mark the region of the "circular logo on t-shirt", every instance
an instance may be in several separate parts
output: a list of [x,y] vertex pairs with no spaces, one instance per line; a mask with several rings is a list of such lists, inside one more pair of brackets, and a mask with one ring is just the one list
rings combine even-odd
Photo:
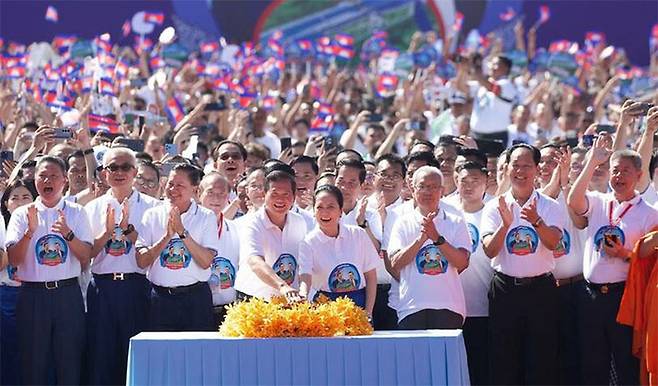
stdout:
[[556,249],[552,252],[555,258],[561,257],[570,253],[571,241],[571,237],[567,230],[563,229],[562,235],[558,243]]
[[235,269],[231,261],[223,257],[214,257],[211,267],[211,276],[209,280],[209,284],[212,288],[221,289],[226,289],[230,288],[234,286],[235,276],[236,274]]
[[348,292],[358,290],[360,287],[360,275],[357,269],[353,264],[343,263],[335,267],[331,272],[328,279],[328,286],[331,292]]
[[508,253],[521,256],[535,253],[538,246],[538,236],[536,232],[533,228],[526,226],[518,226],[509,231],[506,237],[506,246]]
[[65,263],[68,255],[68,246],[64,239],[60,235],[52,234],[47,234],[38,239],[35,245],[35,254],[39,265],[56,266]]
[[602,256],[606,256],[605,251],[602,247],[602,243],[606,243],[608,246],[612,246],[615,241],[623,245],[625,242],[625,235],[623,231],[617,226],[606,225],[598,229],[594,237],[594,242],[596,251],[601,253]]
[[479,231],[476,226],[470,223],[467,223],[467,225],[472,244],[471,252],[474,253],[477,249],[480,237],[479,232]]
[[276,274],[289,285],[293,283],[296,276],[297,264],[296,260],[294,256],[290,254],[284,253],[279,256],[279,257],[273,265],[273,269]]
[[176,270],[188,267],[192,258],[191,255],[185,246],[182,240],[178,238],[173,238],[168,243],[160,255],[160,266],[173,270]]
[[17,267],[11,266],[12,265],[7,265],[7,268],[6,268],[9,279],[13,281],[20,281],[20,280],[17,276]]
[[128,254],[131,250],[132,244],[124,234],[122,228],[118,227],[115,227],[111,237],[105,245],[105,252],[112,256],[120,256]]
[[430,244],[420,249],[416,256],[416,265],[417,269],[420,274],[435,275],[441,274],[446,272],[448,267],[448,260],[442,255],[437,246]]

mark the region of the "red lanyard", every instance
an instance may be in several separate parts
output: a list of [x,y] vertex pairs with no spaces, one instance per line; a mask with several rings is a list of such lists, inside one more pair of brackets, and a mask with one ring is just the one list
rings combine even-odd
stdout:
[[609,203],[609,221],[610,225],[616,227],[621,221],[621,220],[633,206],[633,204],[629,204],[622,212],[617,219],[613,221],[612,214],[613,216],[613,203],[611,200]]
[[220,213],[218,232],[218,239],[222,237],[221,236],[223,230],[224,222],[224,214],[222,213]]

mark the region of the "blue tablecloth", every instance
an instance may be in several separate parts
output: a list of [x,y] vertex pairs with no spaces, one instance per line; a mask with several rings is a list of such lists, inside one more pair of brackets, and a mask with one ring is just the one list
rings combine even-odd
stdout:
[[128,363],[127,385],[212,385],[219,384],[236,385],[273,384],[280,385],[379,384],[468,385],[469,381],[466,354],[461,330],[430,330],[426,331],[395,331],[375,332],[373,336],[321,338],[284,338],[262,339],[225,338],[214,332],[141,333],[131,339]]

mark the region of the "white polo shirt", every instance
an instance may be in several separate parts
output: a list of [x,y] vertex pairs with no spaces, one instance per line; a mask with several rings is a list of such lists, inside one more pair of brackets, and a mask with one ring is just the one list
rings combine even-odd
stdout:
[[[449,264],[446,258],[441,254],[439,249],[428,239],[423,245],[412,262],[401,269],[399,293],[400,297],[397,310],[399,321],[416,312],[426,309],[447,309],[465,316],[466,314],[464,294],[457,269]],[[453,247],[463,249],[470,253],[471,243],[466,224],[462,217],[440,209],[434,221],[437,230]],[[422,214],[415,209],[412,213],[399,217],[393,228],[389,244],[389,253],[393,253],[407,247],[415,241],[421,231]]]
[[[80,260],[71,252],[68,244],[62,235],[51,230],[59,215],[58,210],[63,210],[67,224],[78,239],[91,245],[93,241],[90,225],[84,209],[79,205],[61,199],[54,208],[46,208],[38,197],[34,203],[37,209],[38,226],[31,240],[25,257],[22,264],[17,267],[18,277],[21,281],[38,282],[62,280],[80,276],[81,272]],[[7,229],[6,240],[6,248],[20,241],[28,229],[27,209],[29,205],[25,205],[16,209],[12,215]]]
[[621,282],[626,280],[630,264],[619,258],[607,256],[602,247],[602,241],[605,236],[617,237],[628,250],[632,249],[637,241],[651,230],[658,222],[658,212],[650,206],[637,194],[632,200],[620,203],[614,198],[614,193],[587,192],[588,209],[585,215],[588,219],[587,236],[585,247],[583,272],[586,280],[598,284]]
[[652,181],[650,181],[650,183],[646,190],[641,194],[643,200],[649,205],[655,208],[658,208],[658,193],[655,188]]
[[[210,278],[211,270],[201,268],[196,262],[180,238],[174,235],[148,269],[147,277],[153,284],[164,287],[175,287],[184,286],[206,281]],[[201,246],[216,251],[218,250],[218,229],[216,216],[212,211],[198,205],[193,200],[187,211],[181,215],[183,226],[189,232],[189,236]],[[163,204],[152,208],[145,212],[142,223],[142,232],[139,233],[136,247],[150,247],[157,243],[166,233],[168,218],[171,208],[171,203],[167,201]]]
[[[124,236],[121,228],[117,226],[111,238],[97,256],[92,259],[91,272],[95,274],[120,273],[144,273],[147,271],[138,267],[135,255],[135,247],[128,238]],[[91,227],[91,231],[94,239],[105,232],[107,207],[111,205],[115,212],[115,223],[119,224],[121,217],[121,203],[112,195],[110,190],[105,194],[91,201],[85,207]],[[163,203],[151,197],[134,190],[128,198],[129,208],[129,223],[133,225],[138,234],[143,233],[142,218],[147,210]]]
[[232,221],[226,219],[222,217],[222,225],[218,226],[219,242],[217,252],[212,262],[210,279],[208,280],[212,294],[213,302],[214,305],[222,305],[227,304],[235,300],[236,296],[236,292],[234,287],[239,265],[239,251],[240,247],[239,236],[239,230]]
[[305,237],[299,249],[299,274],[309,274],[313,275],[312,289],[330,292],[348,292],[365,288],[366,283],[364,274],[376,268],[379,262],[379,256],[366,232],[361,227],[349,226],[339,226],[339,233],[337,237],[330,237],[326,235],[317,227]]
[[[552,251],[545,247],[539,239],[539,235],[531,224],[520,217],[521,208],[513,197],[511,190],[504,194],[506,205],[510,204],[514,219],[506,234],[505,242],[498,255],[491,260],[492,267],[497,271],[510,276],[519,278],[534,277],[552,271],[555,267],[555,259]],[[529,205],[533,199],[537,198],[537,212],[547,226],[553,226],[564,230],[564,220],[557,202],[551,198],[539,193],[535,189],[525,205]],[[498,200],[492,200],[485,206],[481,224],[481,237],[494,233],[502,222],[498,209]]]
[[470,125],[473,132],[478,133],[486,134],[506,131],[509,124],[512,108],[519,98],[519,94],[517,88],[511,80],[507,78],[496,80],[495,83],[500,89],[500,96],[496,95],[482,86],[477,81],[469,82],[471,93],[474,99],[473,104],[473,110],[471,116]]
[[297,204],[293,204],[291,211],[299,215],[304,219],[307,229],[309,232],[315,228],[315,220],[314,215],[312,210],[308,210],[300,208]]
[[264,208],[260,208],[240,231],[240,260],[241,264],[237,275],[235,289],[253,297],[268,299],[279,294],[278,289],[271,287],[262,281],[253,271],[248,263],[249,256],[262,256],[266,263],[271,266],[276,274],[293,288],[299,288],[298,271],[299,247],[307,233],[306,225],[302,217],[290,211],[288,212],[283,231],[272,223]]
[[561,215],[565,220],[562,236],[557,248],[552,252],[555,259],[555,267],[552,272],[556,279],[567,279],[579,275],[583,273],[583,260],[584,246],[586,238],[586,231],[577,228],[569,216],[567,205],[564,195],[560,192],[557,201],[561,211]]
[[[17,271],[16,267],[11,266],[7,265],[4,269],[0,270],[0,286],[4,285],[9,286],[15,287],[20,286],[21,282],[17,280]],[[6,234],[4,218],[0,215],[0,244],[4,250]]]
[[[385,208],[386,214],[382,227],[382,231],[381,250],[386,250],[392,229],[396,219],[397,218],[395,209],[399,207],[404,201],[400,198],[399,198]],[[376,270],[377,270],[377,278],[378,284],[390,284],[393,279],[386,269],[383,259],[379,258]],[[368,204],[368,208],[377,213],[376,200],[370,200]]]

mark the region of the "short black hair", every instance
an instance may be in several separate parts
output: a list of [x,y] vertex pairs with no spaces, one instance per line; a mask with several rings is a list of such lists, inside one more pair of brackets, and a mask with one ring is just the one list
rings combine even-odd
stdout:
[[474,161],[478,163],[482,166],[487,166],[487,157],[485,153],[478,149],[468,148],[459,148],[457,154],[471,160],[468,161]]
[[510,162],[513,152],[518,149],[525,149],[529,150],[532,154],[534,164],[538,166],[541,160],[541,156],[540,151],[537,147],[527,144],[523,143],[518,143],[509,148],[506,154],[506,164]]
[[80,158],[84,159],[84,154],[82,150],[76,150],[68,156],[65,162],[67,168],[67,172],[70,167],[71,160],[74,158]]
[[153,159],[151,155],[145,152],[137,152],[135,153],[135,157],[139,163],[139,161],[151,162],[152,164],[153,160]]
[[279,171],[287,173],[294,177],[296,176],[295,170],[289,165],[285,163],[281,162],[271,162],[270,164],[264,167],[265,169],[265,173],[268,174],[275,171]]
[[403,159],[399,156],[395,154],[390,153],[384,155],[380,157],[376,160],[376,164],[377,166],[382,162],[386,161],[391,164],[396,165],[398,165],[401,169],[403,177],[405,174],[406,176],[406,170],[407,168],[405,163]]
[[459,165],[456,169],[456,172],[459,173],[464,170],[475,170],[480,172],[486,176],[488,175],[488,170],[480,164],[476,162],[470,161],[468,161],[463,164]]
[[350,153],[355,155],[359,158],[358,159],[362,161],[363,159],[362,155],[358,152],[352,149],[341,149],[337,154],[337,158],[340,154],[345,153]]
[[424,145],[429,147],[433,151],[436,146],[436,145],[429,141],[424,139],[415,139],[411,147],[412,148],[417,145]]
[[335,187],[337,186],[325,184],[317,188],[314,193],[314,200],[320,193],[324,192],[328,193],[334,196],[334,197],[338,203],[340,209],[343,210],[344,200],[342,193],[339,188]]
[[302,155],[295,158],[291,161],[290,166],[293,167],[297,164],[309,164],[311,167],[315,175],[319,175],[319,168],[315,160],[311,157],[303,155]]
[[141,159],[143,160],[138,159],[137,167],[142,166],[149,168],[155,171],[158,180],[159,180],[161,176],[160,169],[152,162],[145,160]]
[[432,152],[424,152],[415,152],[408,155],[405,160],[407,168],[408,168],[411,162],[419,161],[423,161],[429,166],[433,166],[439,168],[440,164],[434,156]]
[[507,69],[506,73],[509,74],[511,71],[513,64],[512,60],[506,56],[502,55],[498,55],[497,57],[500,63],[504,65]]
[[385,129],[381,124],[376,123],[372,123],[368,125],[366,130],[372,129],[383,132],[385,134],[386,134],[386,130]]
[[296,182],[294,176],[286,172],[279,170],[274,170],[267,174],[265,178],[265,186],[264,186],[266,193],[271,187],[271,183],[276,182],[285,181],[289,181],[293,194],[295,194],[297,187]]
[[308,129],[310,126],[310,124],[308,120],[303,118],[301,118],[294,120],[293,125],[294,126],[300,124],[304,124]]
[[62,174],[66,176],[67,172],[67,167],[66,162],[59,157],[55,156],[47,155],[42,157],[37,161],[37,162],[35,167],[37,168],[41,165],[45,163],[51,163],[57,166],[62,172]]
[[364,163],[361,161],[348,158],[340,161],[336,166],[336,175],[338,175],[341,168],[345,168],[348,167],[356,169],[359,171],[359,180],[362,185],[365,181],[367,173]]
[[180,163],[175,165],[172,169],[172,171],[185,173],[193,186],[199,186],[200,182],[203,177],[203,173],[201,169],[191,164],[187,163]]
[[229,144],[237,146],[242,156],[243,160],[243,161],[247,159],[248,155],[246,150],[243,145],[239,142],[230,140],[224,140],[220,142],[219,142],[213,151],[213,157],[216,161],[219,156],[219,149],[224,145]]

